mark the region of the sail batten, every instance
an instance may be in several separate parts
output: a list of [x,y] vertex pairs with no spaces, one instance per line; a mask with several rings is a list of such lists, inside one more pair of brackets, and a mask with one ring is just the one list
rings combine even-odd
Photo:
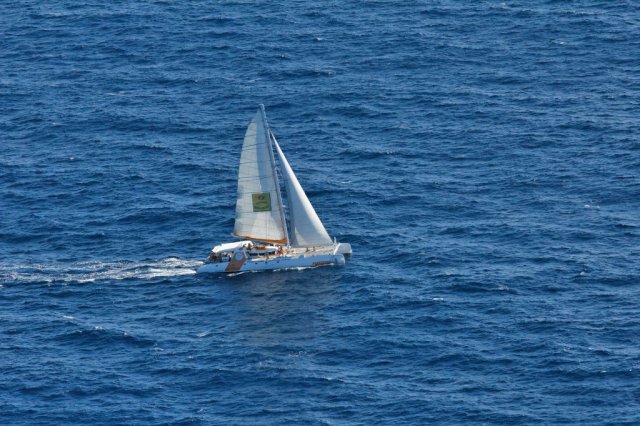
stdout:
[[282,172],[284,180],[289,210],[289,223],[291,232],[290,239],[291,245],[295,247],[305,247],[327,245],[333,244],[325,228],[314,209],[282,151],[273,134],[271,134],[283,171]]

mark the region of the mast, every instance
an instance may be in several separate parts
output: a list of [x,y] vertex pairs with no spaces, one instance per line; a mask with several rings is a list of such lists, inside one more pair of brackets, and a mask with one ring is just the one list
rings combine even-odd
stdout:
[[275,162],[275,157],[273,152],[272,135],[268,122],[266,115],[265,108],[263,104],[259,104],[260,110],[262,115],[265,128],[265,134],[268,139],[269,149],[268,149],[272,165],[273,175],[277,196],[278,200],[278,204],[282,226],[285,236],[286,242],[286,246],[290,246],[290,241],[286,222],[282,197],[280,189],[280,185],[278,179],[278,175]]

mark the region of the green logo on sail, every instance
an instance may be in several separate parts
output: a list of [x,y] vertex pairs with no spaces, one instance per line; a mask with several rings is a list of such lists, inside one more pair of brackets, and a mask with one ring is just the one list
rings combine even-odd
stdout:
[[271,207],[270,192],[264,193],[252,193],[253,212],[258,212],[271,211]]

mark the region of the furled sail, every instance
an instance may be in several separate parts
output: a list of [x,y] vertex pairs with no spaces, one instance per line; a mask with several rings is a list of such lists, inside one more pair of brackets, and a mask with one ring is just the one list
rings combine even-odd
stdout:
[[275,170],[275,165],[269,132],[262,105],[249,125],[246,132],[243,144],[238,175],[238,185],[236,209],[236,218],[233,234],[238,237],[273,243],[287,244],[288,239],[279,187]]
[[280,162],[283,169],[282,173],[284,179],[289,209],[289,213],[291,236],[290,244],[295,247],[303,247],[325,245],[330,245],[332,242],[326,230],[315,211],[277,142],[272,135]]

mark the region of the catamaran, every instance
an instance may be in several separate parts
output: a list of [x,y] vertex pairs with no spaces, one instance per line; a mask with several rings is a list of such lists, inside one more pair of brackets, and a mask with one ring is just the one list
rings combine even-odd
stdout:
[[[218,245],[213,248],[205,264],[197,270],[202,273],[235,272],[301,268],[345,264],[345,257],[350,257],[352,253],[350,244],[337,242],[335,238],[331,239],[309,200],[281,149],[268,124],[264,106],[260,105],[245,134],[239,165],[235,224],[232,235],[243,240]],[[286,199],[286,216],[280,185],[280,173],[284,184]],[[274,147],[280,164],[280,170],[276,166]]]

